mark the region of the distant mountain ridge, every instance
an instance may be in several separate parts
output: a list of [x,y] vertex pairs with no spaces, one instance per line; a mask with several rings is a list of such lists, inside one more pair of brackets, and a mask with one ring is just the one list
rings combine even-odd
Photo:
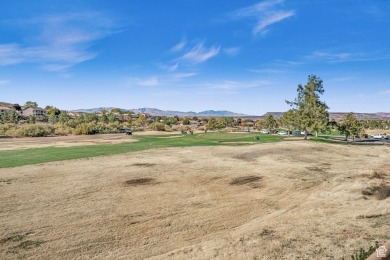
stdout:
[[[142,113],[146,113],[155,116],[167,116],[171,117],[176,116],[182,117],[189,116],[220,117],[225,116],[236,117],[255,118],[260,119],[265,117],[270,114],[276,118],[280,118],[284,112],[268,112],[261,116],[242,114],[224,110],[208,110],[200,112],[195,112],[191,111],[187,112],[166,110],[162,110],[154,108],[139,108],[137,109],[120,109],[123,111],[132,111],[136,114]],[[390,112],[379,112],[375,113],[354,113],[356,117],[360,120],[390,120]],[[87,112],[89,113],[100,112],[103,110],[111,111],[115,107],[99,107],[101,108],[83,109],[74,110],[74,111],[81,112]],[[329,112],[329,119],[341,120],[348,112]]]
[[[223,110],[208,110],[200,112],[195,112],[191,111],[185,112],[180,111],[162,110],[155,108],[140,108],[136,109],[120,109],[123,111],[132,111],[137,114],[142,113],[146,113],[155,116],[167,116],[171,117],[176,116],[183,117],[188,116],[192,117],[196,116],[213,117],[223,117],[221,116],[252,118],[257,119],[261,119],[265,118],[269,114],[273,115],[275,118],[279,118],[284,112],[268,112],[261,116],[257,115],[251,115]],[[378,112],[374,113],[354,113],[356,117],[360,120],[390,120],[390,112]],[[111,111],[115,107],[98,107],[100,108],[82,109],[73,110],[70,112],[77,112],[98,113],[104,110]],[[348,112],[329,112],[330,119],[341,120]],[[14,104],[0,101],[0,106],[8,107],[12,107]]]
[[[137,109],[121,109],[119,110],[126,111],[131,111],[135,113],[136,114],[142,113],[146,113],[155,116],[171,116],[169,117],[177,116],[181,117],[188,116],[212,116],[216,117],[225,116],[229,116],[233,117],[238,116],[249,116],[245,114],[235,113],[230,111],[222,110],[208,110],[200,112],[195,112],[191,111],[185,112],[180,111],[162,110],[154,108],[139,108]],[[98,107],[100,108],[82,109],[73,110],[73,112],[77,112],[98,113],[104,110],[110,111],[115,108],[113,107]]]
[[3,107],[9,107],[13,106],[13,104],[4,102],[0,102],[0,106]]
[[[375,113],[354,113],[357,119],[362,120],[389,120],[390,118],[390,113],[388,112],[379,112]],[[334,119],[335,120],[340,120],[347,114],[349,114],[346,112],[329,112],[329,116],[330,120]],[[267,113],[263,115],[265,117],[270,114],[274,116],[276,118],[278,118],[282,116],[283,112],[267,112]]]

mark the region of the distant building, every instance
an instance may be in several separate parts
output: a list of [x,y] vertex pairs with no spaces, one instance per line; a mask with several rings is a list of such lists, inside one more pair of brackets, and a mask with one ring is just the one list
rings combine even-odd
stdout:
[[86,114],[85,112],[78,112],[72,111],[74,112],[67,112],[67,114],[69,117],[74,118],[81,115]]
[[46,116],[46,111],[43,109],[39,107],[34,108],[30,107],[29,108],[23,109],[22,113],[24,117],[25,116],[34,116],[32,117],[41,116]]
[[8,107],[4,107],[0,106],[0,115],[3,115],[9,112],[10,110],[10,108]]

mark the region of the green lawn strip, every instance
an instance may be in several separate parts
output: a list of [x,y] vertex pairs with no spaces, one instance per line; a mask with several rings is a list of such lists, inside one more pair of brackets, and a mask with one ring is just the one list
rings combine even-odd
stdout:
[[[235,134],[221,132],[215,133],[187,135],[175,138],[163,138],[168,136],[139,136],[133,137],[139,141],[137,142],[114,144],[77,146],[69,147],[52,147],[10,150],[0,151],[0,168],[14,167],[18,166],[44,163],[48,162],[86,158],[105,155],[110,155],[157,148],[174,147],[203,146],[223,145],[224,142],[234,143],[245,142],[261,143],[270,142],[274,142],[282,140],[280,136],[262,135],[253,133]],[[260,136],[260,140],[255,139],[256,135]]]

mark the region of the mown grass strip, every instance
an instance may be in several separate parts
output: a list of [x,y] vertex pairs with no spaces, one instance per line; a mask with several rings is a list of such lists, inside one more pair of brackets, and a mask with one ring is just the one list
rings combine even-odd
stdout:
[[[176,147],[201,146],[229,145],[224,143],[232,143],[248,142],[259,143],[274,142],[282,140],[280,136],[262,135],[252,133],[232,134],[230,133],[220,132],[216,133],[186,135],[174,138],[179,135],[138,136],[133,138],[137,139],[137,142],[115,144],[93,145],[66,147],[52,147],[10,150],[0,151],[0,168],[13,167],[50,162],[76,159],[107,155],[111,155],[157,148]],[[260,140],[255,139],[255,135],[260,136]]]

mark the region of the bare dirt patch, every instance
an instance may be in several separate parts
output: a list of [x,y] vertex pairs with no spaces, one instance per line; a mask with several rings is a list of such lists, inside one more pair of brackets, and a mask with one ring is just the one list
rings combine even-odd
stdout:
[[57,147],[64,147],[79,146],[88,145],[107,144],[111,144],[126,143],[135,142],[136,140],[124,134],[100,134],[98,135],[85,135],[63,136],[47,137],[27,138],[0,138],[0,150],[10,150],[21,149],[38,148],[54,146]]
[[152,185],[157,184],[156,180],[153,178],[135,178],[137,179],[133,179],[125,181],[125,183],[127,186],[131,186],[146,185]]
[[135,163],[130,166],[143,167],[152,167],[157,165],[154,163]]
[[238,177],[233,179],[229,184],[232,185],[242,185],[251,183],[259,181],[262,178],[259,176],[245,176],[241,177]]
[[[225,146],[153,149],[118,155],[96,157],[85,160],[63,161],[12,168],[0,169],[0,180],[17,180],[10,185],[0,182],[0,259],[222,259],[343,259],[348,259],[359,247],[366,248],[375,241],[382,243],[389,239],[390,198],[379,200],[376,196],[382,184],[389,188],[390,166],[383,163],[390,151],[390,146],[346,146],[297,141],[245,146]],[[362,195],[362,189],[378,186],[372,195]],[[369,178],[375,170],[384,178]],[[33,230],[34,234],[25,235],[27,230]]]

